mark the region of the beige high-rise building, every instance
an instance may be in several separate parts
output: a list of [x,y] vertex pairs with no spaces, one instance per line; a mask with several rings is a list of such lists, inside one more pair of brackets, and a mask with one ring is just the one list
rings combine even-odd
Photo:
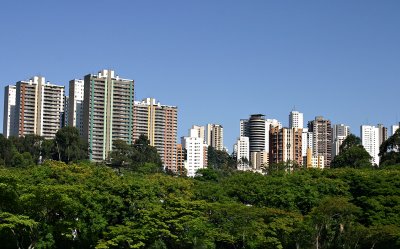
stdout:
[[313,140],[313,156],[324,156],[324,167],[330,167],[332,152],[332,132],[331,121],[323,118],[322,116],[318,116],[312,121],[308,121],[308,126],[309,132],[313,132],[313,137],[312,142]]
[[61,120],[61,114],[63,113],[64,103],[64,86],[55,85],[45,81],[44,77],[35,76],[28,81],[20,81],[16,83],[16,101],[17,123],[18,127],[12,135],[19,136],[23,136],[29,134],[34,134],[42,136],[46,139],[52,139],[60,128]]
[[177,106],[172,106],[162,105],[154,99],[148,98],[141,101],[135,101],[133,116],[133,140],[137,139],[142,134],[146,135],[150,141],[150,145],[155,146],[163,162],[164,166],[172,170],[176,168],[177,162],[177,156],[176,152],[177,148]]
[[123,140],[130,144],[132,144],[134,92],[134,80],[120,78],[113,70],[103,70],[95,74],[89,74],[84,77],[84,96],[83,119],[83,138],[89,143],[89,158],[93,161],[102,161],[107,159],[114,143],[112,142],[118,139]]
[[221,151],[224,150],[223,137],[223,129],[222,125],[216,124],[208,124],[207,127],[207,142],[208,146],[210,146],[216,149]]
[[207,142],[206,137],[206,135],[205,126],[202,126],[194,125],[193,124],[192,129],[195,129],[198,133],[198,137],[203,138],[204,143],[206,143]]
[[171,166],[170,170],[177,173],[181,176],[185,167],[185,154],[184,149],[182,145],[183,144],[177,144],[176,157],[176,168],[172,168]]
[[270,142],[269,163],[293,162],[297,162],[298,166],[303,164],[302,145],[303,128],[287,128],[271,127],[270,132]]

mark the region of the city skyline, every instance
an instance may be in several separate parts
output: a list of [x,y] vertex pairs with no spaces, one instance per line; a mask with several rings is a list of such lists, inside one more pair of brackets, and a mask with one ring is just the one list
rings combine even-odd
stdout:
[[[239,132],[239,119],[255,113],[265,114],[267,118],[276,119],[288,126],[288,115],[294,106],[304,114],[304,125],[316,116],[324,116],[334,124],[345,123],[359,137],[359,126],[366,124],[376,125],[382,123],[387,127],[399,123],[400,115],[396,101],[400,86],[399,82],[400,34],[395,31],[400,18],[397,14],[400,6],[395,0],[377,4],[371,1],[326,3],[314,2],[301,3],[295,2],[280,3],[257,1],[250,3],[213,2],[191,3],[173,2],[141,3],[121,2],[112,4],[122,18],[113,20],[87,19],[85,13],[97,7],[104,8],[103,4],[88,1],[84,3],[56,3],[44,1],[40,3],[26,3],[22,6],[12,2],[5,3],[0,11],[0,25],[6,35],[2,41],[0,65],[3,71],[0,77],[1,88],[40,74],[48,80],[65,86],[68,93],[68,82],[103,68],[113,69],[135,80],[136,100],[151,97],[179,107],[178,138],[184,136],[189,128],[195,124],[204,125],[210,123],[221,124],[224,128],[224,143],[231,153]],[[92,40],[94,34],[110,32],[118,35]],[[14,18],[17,14],[25,18]],[[5,101],[2,93],[0,101]]]

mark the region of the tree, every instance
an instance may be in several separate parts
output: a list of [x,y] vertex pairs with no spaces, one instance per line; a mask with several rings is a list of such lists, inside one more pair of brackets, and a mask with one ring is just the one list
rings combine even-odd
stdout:
[[88,147],[86,143],[80,138],[79,132],[77,128],[69,126],[66,126],[57,131],[55,138],[55,144],[58,155],[58,160],[68,163],[72,161],[76,161],[89,158],[87,151]]
[[357,146],[362,144],[361,141],[361,139],[353,134],[351,134],[347,136],[339,148],[339,152],[343,152],[352,147]]
[[162,162],[160,157],[155,147],[151,146],[149,141],[145,135],[140,135],[133,145],[128,145],[124,140],[118,140],[113,143],[113,149],[109,156],[109,160],[112,166],[112,167],[121,168],[121,167],[126,168],[142,173],[149,173],[162,172]]
[[150,145],[150,142],[147,137],[143,134],[141,135],[140,135],[138,139],[136,139],[134,145],[133,143],[134,150],[134,154],[133,152],[132,159],[133,167],[137,167],[142,165],[146,163],[152,163],[160,167],[161,171],[162,169],[162,161],[158,153],[156,148]]
[[208,166],[214,169],[233,170],[237,168],[237,159],[230,155],[225,151],[216,150],[216,149],[209,145],[208,150]]
[[400,164],[400,129],[397,129],[397,130],[394,135],[393,135],[388,139],[381,144],[380,149],[380,154],[379,152],[380,160],[380,165],[382,166],[386,166],[391,165]]
[[315,248],[354,248],[354,245],[348,245],[349,242],[356,244],[362,237],[361,235],[355,242],[354,240],[348,241],[345,239],[349,237],[347,233],[351,232],[353,227],[357,225],[356,221],[357,216],[361,214],[361,209],[348,201],[345,197],[330,197],[323,200],[318,206],[313,209],[308,218],[311,220],[312,225],[314,228],[314,238]]
[[21,248],[19,249],[28,248],[34,248],[36,242],[37,230],[38,223],[26,216],[20,215],[15,215],[10,213],[4,212],[0,212],[0,232],[5,234],[10,233],[14,239],[16,248]]
[[331,168],[350,167],[357,168],[368,167],[372,167],[371,161],[372,157],[370,155],[361,144],[361,139],[352,134],[348,135],[340,147],[340,151],[338,155],[334,157],[331,163]]

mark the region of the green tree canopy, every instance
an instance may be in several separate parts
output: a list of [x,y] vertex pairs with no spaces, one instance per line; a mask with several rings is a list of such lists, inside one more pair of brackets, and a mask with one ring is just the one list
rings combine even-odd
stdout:
[[340,151],[338,155],[334,157],[331,163],[331,168],[350,167],[355,168],[370,167],[372,166],[371,161],[372,157],[369,154],[361,144],[361,139],[352,134],[348,135],[340,147]]
[[88,148],[87,143],[83,141],[80,136],[77,127],[66,126],[58,130],[54,138],[56,150],[58,154],[58,160],[68,163],[72,161],[76,161],[88,158]]
[[109,160],[112,166],[118,168],[125,168],[136,171],[142,173],[149,173],[162,172],[162,162],[160,157],[155,147],[151,146],[149,141],[145,135],[141,135],[132,145],[127,144],[124,140],[118,140],[113,142],[113,149],[109,156]]
[[397,129],[397,130],[394,135],[393,135],[388,139],[384,142],[382,144],[380,147],[380,154],[379,152],[380,160],[380,165],[383,166],[391,165],[400,164],[400,129]]

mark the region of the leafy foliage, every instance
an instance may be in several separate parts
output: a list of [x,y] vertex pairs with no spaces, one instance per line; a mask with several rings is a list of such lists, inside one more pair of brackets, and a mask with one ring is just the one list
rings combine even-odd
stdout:
[[348,135],[340,147],[340,151],[338,155],[334,157],[331,163],[332,168],[348,167],[357,168],[361,168],[372,167],[371,161],[372,157],[369,154],[361,144],[361,139],[352,134]]

